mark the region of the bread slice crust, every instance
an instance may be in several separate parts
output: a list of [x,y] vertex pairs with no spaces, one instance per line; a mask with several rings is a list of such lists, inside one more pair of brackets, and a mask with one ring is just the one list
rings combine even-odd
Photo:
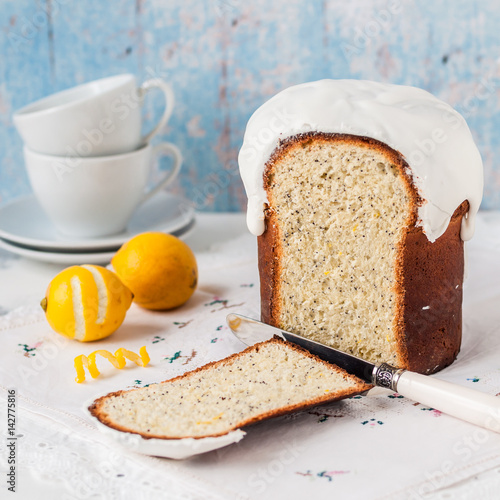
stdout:
[[275,336],[270,340],[253,345],[240,352],[218,361],[211,362],[201,367],[160,383],[165,384],[205,373],[218,366],[230,363],[250,352],[258,352],[262,345],[270,343],[278,343],[322,365],[327,369],[335,372],[353,382],[353,386],[347,390],[333,391],[320,397],[312,398],[299,404],[288,405],[271,411],[265,412],[254,417],[242,420],[225,432],[194,436],[171,437],[159,434],[146,434],[121,425],[110,418],[103,408],[105,402],[113,398],[121,396],[126,393],[140,391],[145,388],[137,388],[126,391],[116,391],[99,398],[88,408],[91,414],[103,424],[116,430],[140,435],[146,439],[180,439],[187,438],[202,439],[206,437],[218,437],[240,428],[272,418],[299,411],[305,410],[312,407],[358,395],[373,387],[353,375],[349,374],[340,368],[321,359],[299,346]]
[[265,211],[266,230],[258,239],[261,304],[261,318],[263,322],[282,328],[288,328],[281,321],[280,279],[282,252],[282,240],[274,206],[272,186],[275,165],[295,149],[303,148],[312,143],[352,145],[377,151],[398,169],[411,205],[411,209],[405,224],[403,237],[398,248],[395,268],[394,291],[396,299],[393,327],[398,349],[398,358],[396,364],[400,367],[427,374],[436,372],[452,363],[459,352],[461,341],[461,321],[462,287],[464,268],[463,244],[460,235],[462,217],[467,213],[469,206],[467,199],[456,209],[445,233],[432,244],[418,224],[418,207],[424,203],[414,185],[409,167],[402,154],[379,141],[371,138],[345,134],[311,132],[294,136],[281,141],[264,168],[263,181],[267,193],[269,204]]

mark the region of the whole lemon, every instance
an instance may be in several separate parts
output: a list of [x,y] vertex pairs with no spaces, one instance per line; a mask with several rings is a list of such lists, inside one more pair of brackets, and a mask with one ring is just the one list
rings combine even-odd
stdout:
[[182,305],[189,299],[196,289],[198,277],[197,263],[194,255],[189,246],[174,236],[159,232],[145,232],[134,237],[120,248],[111,261],[113,268],[120,278],[132,292],[134,296],[134,300],[138,305],[147,309],[160,310],[171,309]]
[[101,266],[89,265],[68,267],[54,277],[47,289],[45,298],[40,302],[50,326],[58,333],[73,339],[84,342],[97,340],[107,337],[119,328],[123,321],[132,301],[132,293],[121,281],[115,273]]

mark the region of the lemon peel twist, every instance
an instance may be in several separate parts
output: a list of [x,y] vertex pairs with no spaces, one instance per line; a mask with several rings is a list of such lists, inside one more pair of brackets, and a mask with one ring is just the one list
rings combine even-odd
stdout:
[[140,366],[146,367],[150,360],[149,354],[147,353],[146,346],[140,347],[139,354],[137,354],[124,348],[120,348],[116,350],[114,356],[110,351],[101,349],[93,352],[87,356],[82,354],[76,357],[74,361],[77,376],[74,380],[78,383],[81,383],[85,381],[85,367],[88,370],[90,375],[94,378],[98,377],[100,373],[97,367],[96,360],[96,356],[99,355],[105,358],[117,369],[123,369],[126,364],[126,358]]

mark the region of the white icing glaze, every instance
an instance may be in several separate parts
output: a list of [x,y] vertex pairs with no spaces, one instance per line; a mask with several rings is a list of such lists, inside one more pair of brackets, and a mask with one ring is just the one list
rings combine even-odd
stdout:
[[471,239],[474,231],[474,220],[481,201],[483,188],[483,169],[481,157],[464,118],[450,106],[424,90],[413,87],[354,80],[323,80],[291,87],[277,94],[254,112],[248,123],[239,157],[240,171],[248,198],[247,225],[254,235],[263,234],[265,227],[263,210],[268,199],[262,183],[265,165],[281,139],[312,131],[352,134],[377,139],[401,153],[409,165],[414,183],[424,203],[418,210],[419,223],[430,242],[434,241],[445,232],[454,211],[465,200],[469,200],[470,210],[462,222],[461,235],[463,240]]

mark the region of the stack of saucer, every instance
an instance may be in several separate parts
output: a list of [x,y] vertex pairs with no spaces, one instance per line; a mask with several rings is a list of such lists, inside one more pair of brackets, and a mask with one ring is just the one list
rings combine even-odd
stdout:
[[[24,141],[24,159],[30,182],[34,192],[33,196],[16,200],[0,207],[0,247],[21,255],[39,260],[61,263],[105,263],[122,244],[136,234],[147,231],[163,231],[182,237],[194,224],[194,211],[187,200],[162,190],[176,178],[182,163],[182,155],[174,144],[164,142],[152,147],[148,141],[165,126],[172,112],[174,99],[172,91],[166,83],[158,79],[149,80],[138,87],[133,75],[126,74],[102,79],[54,94],[22,108],[14,114],[14,123]],[[158,88],[163,91],[166,101],[165,110],[156,127],[148,134],[142,136],[142,106],[145,93],[153,88]],[[151,185],[153,159],[161,154],[172,156],[173,164],[169,171],[156,174],[161,179]]]
[[37,199],[33,196],[19,198],[0,207],[0,248],[21,256],[45,262],[70,265],[75,264],[104,264],[109,262],[118,248],[136,234],[147,231],[159,231],[172,234],[182,239],[188,235],[195,226],[195,211],[184,198],[164,192],[160,192],[140,206],[132,216],[124,231],[111,236],[96,238],[71,238],[60,234],[50,220],[41,209]]

